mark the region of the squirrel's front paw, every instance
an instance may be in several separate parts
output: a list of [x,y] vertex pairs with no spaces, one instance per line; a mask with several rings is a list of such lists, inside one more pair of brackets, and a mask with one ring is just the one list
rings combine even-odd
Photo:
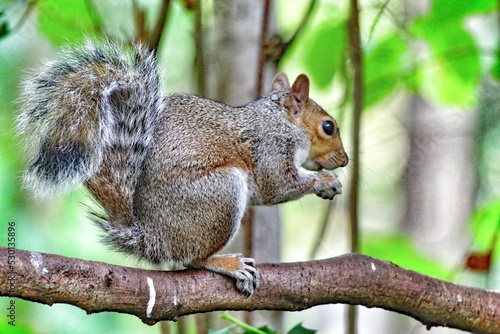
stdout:
[[316,189],[315,194],[320,197],[324,199],[332,200],[336,194],[342,194],[342,184],[338,179],[336,174],[332,172],[323,171],[323,172],[318,173],[317,178],[318,176],[317,183],[315,189]]

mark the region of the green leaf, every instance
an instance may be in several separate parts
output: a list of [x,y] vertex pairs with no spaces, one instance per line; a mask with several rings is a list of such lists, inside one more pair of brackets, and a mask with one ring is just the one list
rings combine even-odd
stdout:
[[2,38],[6,36],[11,32],[10,29],[10,28],[7,22],[0,22],[0,38]]
[[500,201],[497,201],[477,209],[472,216],[471,227],[474,232],[474,239],[473,243],[475,248],[479,251],[485,252],[489,251],[496,234],[500,231]]
[[448,104],[463,106],[473,105],[476,101],[476,94],[481,72],[479,51],[472,36],[462,26],[462,20],[451,18],[439,18],[432,16],[415,20],[411,28],[413,32],[427,43],[430,53],[430,57],[421,61],[417,74],[420,91],[432,100]]
[[256,328],[244,322],[239,320],[234,317],[228,312],[226,310],[221,317],[221,318],[227,320],[231,322],[237,326],[243,329],[245,329],[245,334],[274,334],[277,333],[272,331],[266,326],[260,328]]
[[454,1],[446,0],[434,0],[432,3],[432,7],[431,11],[435,16],[440,17],[460,17],[475,13],[489,12],[497,9],[498,0],[452,0]]
[[498,57],[497,55],[495,62],[492,67],[491,72],[492,76],[497,80],[500,80],[500,54]]
[[3,10],[1,10],[0,13],[0,39],[10,34],[11,30],[10,31],[10,26],[5,17],[5,14]]
[[308,329],[302,326],[302,323],[299,323],[291,329],[288,333],[289,334],[314,334],[318,331],[316,330]]
[[91,37],[96,35],[93,19],[90,14],[89,8],[86,0],[76,0],[72,1],[60,0],[46,0],[38,2],[39,16],[39,28],[55,45],[59,46],[81,40],[86,36]]
[[402,76],[403,62],[403,58],[407,49],[406,43],[398,34],[394,33],[386,37],[380,41],[371,49],[367,49],[364,59],[364,107],[372,105],[384,98],[396,87]]
[[452,270],[444,267],[442,263],[425,256],[418,251],[411,243],[407,236],[399,235],[395,235],[393,236],[381,236],[371,237],[362,243],[362,253],[381,259],[389,261],[399,266],[441,279],[450,279]]
[[323,22],[310,32],[303,42],[303,47],[304,53],[302,57],[304,61],[305,67],[312,79],[319,87],[324,88],[331,83],[340,65],[345,36],[345,20],[334,21],[330,20]]

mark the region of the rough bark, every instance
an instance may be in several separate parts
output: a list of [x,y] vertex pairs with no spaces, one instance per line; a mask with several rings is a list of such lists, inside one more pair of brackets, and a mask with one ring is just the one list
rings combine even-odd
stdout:
[[[254,295],[248,298],[238,293],[231,279],[206,271],[185,270],[173,272],[151,271],[68,258],[56,255],[0,248],[0,295],[20,298],[46,304],[63,303],[72,304],[90,313],[110,311],[135,315],[149,325],[161,320],[174,320],[183,315],[220,310],[277,310],[298,311],[317,305],[333,303],[357,304],[369,307],[378,307],[408,315],[429,326],[444,326],[466,330],[476,333],[498,333],[500,326],[500,294],[493,292],[459,285],[433,278],[399,267],[393,264],[357,254],[350,254],[325,260],[297,263],[259,265],[261,285]],[[9,252],[15,261],[13,274],[8,262]]]

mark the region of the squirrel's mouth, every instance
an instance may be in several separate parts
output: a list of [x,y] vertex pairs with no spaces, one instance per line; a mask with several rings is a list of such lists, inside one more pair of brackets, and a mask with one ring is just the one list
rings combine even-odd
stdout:
[[323,169],[329,169],[324,167],[320,162],[309,159],[307,159],[302,166],[304,168],[311,171],[319,171]]
[[310,159],[307,159],[302,166],[304,168],[311,171],[319,171],[323,169],[329,170],[333,170],[339,167],[341,167],[341,165],[335,161],[332,161],[323,159],[318,159],[314,160]]

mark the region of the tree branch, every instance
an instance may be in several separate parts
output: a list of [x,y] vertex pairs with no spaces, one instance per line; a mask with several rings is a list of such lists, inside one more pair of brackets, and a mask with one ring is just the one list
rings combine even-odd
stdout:
[[[74,305],[90,313],[111,311],[135,315],[149,325],[161,320],[173,320],[183,315],[221,310],[277,310],[298,311],[317,305],[335,303],[357,304],[369,307],[378,307],[408,315],[429,326],[445,326],[480,333],[497,333],[500,326],[500,293],[458,285],[416,273],[389,263],[358,254],[350,254],[325,260],[297,263],[259,265],[261,285],[252,297],[244,297],[235,289],[233,280],[208,271],[186,270],[171,272],[144,270],[33,252],[0,247],[0,296],[16,297],[45,304],[64,303]],[[14,271],[9,267],[8,260],[15,259]]]

